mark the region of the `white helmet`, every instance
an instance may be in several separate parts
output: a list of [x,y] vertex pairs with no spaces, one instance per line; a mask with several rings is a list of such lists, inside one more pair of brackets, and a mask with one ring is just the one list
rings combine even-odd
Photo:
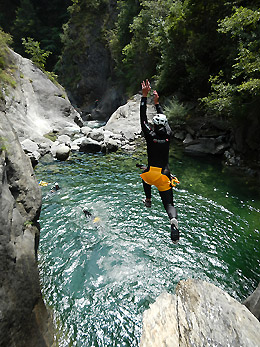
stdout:
[[165,115],[163,114],[158,114],[154,116],[153,119],[153,123],[156,125],[161,125],[165,126],[166,122],[167,124],[167,119]]

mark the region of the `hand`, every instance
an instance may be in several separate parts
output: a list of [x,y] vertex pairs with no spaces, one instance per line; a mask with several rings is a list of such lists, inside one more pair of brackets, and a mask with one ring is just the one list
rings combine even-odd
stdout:
[[153,91],[154,98],[154,102],[155,106],[157,104],[159,104],[159,96],[156,90]]
[[144,80],[141,84],[142,88],[142,93],[143,97],[147,97],[148,94],[151,89],[150,83],[147,78],[145,83]]

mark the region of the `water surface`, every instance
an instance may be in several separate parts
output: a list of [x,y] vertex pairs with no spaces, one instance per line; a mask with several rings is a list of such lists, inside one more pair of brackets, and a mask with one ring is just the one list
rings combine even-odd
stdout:
[[[143,312],[164,291],[174,293],[176,285],[180,280],[191,278],[199,278],[213,283],[241,302],[256,288],[260,276],[259,231],[259,214],[260,210],[259,193],[256,187],[249,184],[248,179],[239,180],[229,172],[222,172],[221,164],[208,159],[190,158],[172,150],[170,167],[182,183],[174,189],[175,204],[178,210],[180,227],[182,234],[181,240],[177,246],[171,243],[169,222],[157,191],[153,189],[152,209],[148,209],[143,206],[142,200],[144,196],[138,170],[134,165],[139,162],[145,162],[145,154],[128,155],[120,153],[107,155],[99,154],[75,154],[66,162],[43,161],[37,166],[36,173],[38,178],[51,184],[43,188],[43,204],[41,216],[41,235],[39,253],[40,275],[45,302],[53,308],[57,327],[59,346],[138,346],[141,334]],[[88,208],[96,219],[87,220],[82,211],[84,207]],[[62,188],[56,193],[50,193],[50,186],[57,181]]]

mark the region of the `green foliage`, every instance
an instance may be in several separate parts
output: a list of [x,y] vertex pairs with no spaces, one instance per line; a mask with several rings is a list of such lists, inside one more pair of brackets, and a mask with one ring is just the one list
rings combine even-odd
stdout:
[[31,36],[35,37],[38,25],[38,20],[35,9],[32,2],[29,0],[21,0],[20,5],[21,6],[17,8],[16,13],[16,18],[14,22],[14,37],[17,41],[22,37]]
[[235,38],[237,37],[243,41],[247,40],[251,41],[252,31],[258,30],[258,22],[260,18],[260,12],[257,10],[252,10],[248,8],[241,7],[237,8],[234,8],[234,12],[233,15],[225,17],[222,21],[220,21],[219,27],[218,31],[225,34],[230,33],[231,36]]
[[24,227],[27,228],[33,225],[33,222],[28,220],[27,219],[24,223]]
[[25,52],[29,55],[30,59],[40,68],[43,70],[45,69],[45,65],[47,57],[53,52],[48,51],[44,51],[44,50],[40,48],[40,43],[36,41],[35,42],[32,38],[28,37],[27,40],[24,38],[22,38],[22,44],[23,44],[25,48]]
[[2,26],[6,32],[10,32],[14,38],[13,47],[14,50],[24,56],[24,47],[21,42],[22,37],[31,37],[36,41],[40,42],[42,49],[53,52],[46,62],[46,66],[47,70],[53,70],[58,58],[61,53],[62,45],[60,36],[62,32],[62,25],[68,20],[69,16],[67,9],[71,2],[71,0],[54,0],[50,1],[26,0],[12,0],[11,2],[7,0],[1,0],[0,5],[0,26]]
[[12,85],[10,86],[15,87],[16,84],[14,79],[12,75],[12,68],[13,68],[8,59],[8,46],[12,41],[12,37],[4,32],[3,32],[0,27],[0,99],[4,98],[3,97],[3,91],[5,91],[7,85]]
[[225,67],[225,72],[221,71],[218,75],[212,76],[210,80],[211,84],[211,93],[206,97],[201,100],[210,112],[215,112],[221,115],[227,115],[234,118],[241,116],[245,117],[249,114],[255,114],[255,104],[259,103],[260,89],[260,22],[260,12],[257,10],[252,10],[248,8],[239,7],[234,9],[234,13],[230,16],[225,18],[219,22],[219,32],[232,38],[232,42],[233,51],[236,52],[233,58]]
[[176,96],[174,96],[170,101],[168,105],[166,106],[164,111],[167,116],[169,123],[175,126],[177,125],[181,125],[185,124],[187,119],[189,115],[189,107],[180,102]]
[[95,13],[99,14],[99,13],[104,11],[106,8],[109,2],[109,0],[72,0],[72,5],[68,7],[68,11],[72,14],[79,13],[79,12],[87,10],[93,13]]
[[[256,113],[260,93],[260,13],[256,1],[242,0],[227,1],[181,0],[56,0],[49,2],[43,2],[36,0],[14,0],[8,8],[8,0],[2,0],[0,7],[0,22],[10,27],[14,38],[14,49],[23,54],[25,48],[32,60],[42,68],[55,67],[54,71],[61,73],[62,83],[72,91],[77,89],[78,82],[81,80],[82,66],[85,70],[84,58],[91,51],[92,45],[107,45],[114,61],[114,69],[111,74],[114,79],[114,70],[118,79],[131,95],[139,89],[141,80],[148,77],[161,96],[178,95],[184,101],[196,101],[201,100],[208,113],[212,113],[232,117],[242,116],[248,113]],[[185,119],[187,110],[174,98],[168,106],[172,118],[176,119],[176,114],[180,115],[180,123]],[[4,66],[6,62],[0,53],[0,69],[5,70]],[[10,78],[11,74],[3,74],[1,81]],[[50,78],[55,78],[54,72],[48,72]],[[28,37],[21,45],[21,37]],[[111,21],[109,16],[116,20]]]
[[219,64],[226,54],[223,47],[223,41],[217,31],[217,21],[229,12],[230,6],[225,0],[204,2],[206,1],[178,0],[173,1],[167,0],[150,1],[146,0],[136,1],[132,0],[118,1],[119,13],[115,28],[111,30],[109,43],[119,76],[124,79],[127,86],[137,88],[141,80],[147,77],[154,79],[160,92],[170,95],[177,91],[183,93],[188,99],[200,97],[208,93],[209,89],[208,79],[210,75],[217,72],[215,63],[216,59]]
[[2,153],[2,152],[7,150],[7,146],[6,145],[7,141],[6,138],[5,138],[1,136],[0,139],[0,153]]
[[69,21],[63,25],[63,33],[61,37],[63,45],[62,55],[61,55],[56,67],[62,84],[67,88],[71,90],[75,90],[81,78],[82,70],[82,63],[78,63],[85,60],[85,56],[87,56],[91,45],[97,45],[106,44],[105,35],[105,23],[106,21],[109,2],[108,0],[73,0],[71,6],[69,7],[70,17]]
[[119,13],[115,28],[110,33],[110,38],[109,42],[113,57],[117,65],[117,71],[119,76],[123,79],[130,90],[139,86],[141,80],[148,76],[153,76],[156,71],[156,66],[159,62],[160,58],[160,54],[161,40],[164,22],[163,19],[167,13],[169,5],[169,1],[164,1],[160,0],[156,2],[156,7],[152,1],[137,1],[131,0],[127,1],[118,1]]

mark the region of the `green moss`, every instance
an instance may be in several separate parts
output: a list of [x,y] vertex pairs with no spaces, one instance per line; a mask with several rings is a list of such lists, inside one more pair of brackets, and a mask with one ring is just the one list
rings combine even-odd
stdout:
[[4,95],[7,91],[7,87],[10,86],[14,88],[16,85],[15,78],[14,80],[13,74],[14,68],[11,63],[9,58],[9,54],[8,45],[9,44],[11,43],[12,39],[10,35],[5,33],[0,29],[0,99],[4,100]]
[[28,220],[24,222],[24,227],[27,227],[32,225],[33,223],[34,222]]
[[0,153],[4,152],[2,151],[7,151],[7,149],[6,142],[7,142],[5,138],[4,137],[0,137]]
[[45,133],[44,137],[54,142],[57,140],[57,134],[53,132],[50,132],[46,134]]

